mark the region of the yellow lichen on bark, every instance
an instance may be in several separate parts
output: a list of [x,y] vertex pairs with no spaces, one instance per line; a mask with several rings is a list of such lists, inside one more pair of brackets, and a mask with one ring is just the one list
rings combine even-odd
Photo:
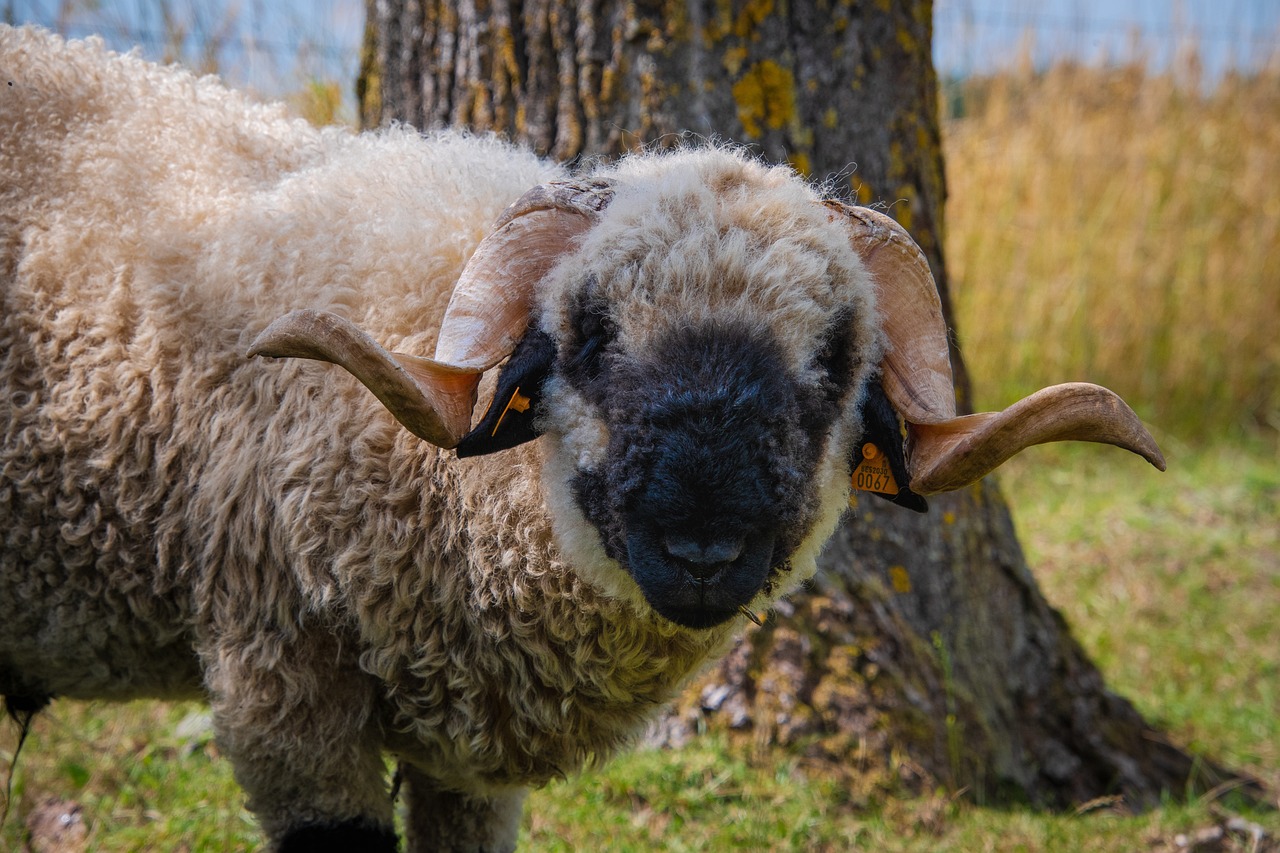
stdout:
[[611,62],[605,64],[601,70],[598,99],[600,104],[613,104],[618,90],[619,76],[619,69]]
[[665,34],[669,42],[682,43],[689,41],[692,36],[690,29],[688,3],[683,0],[669,0],[664,5],[661,19],[663,23]]
[[794,118],[796,101],[794,76],[791,72],[772,60],[765,60],[753,65],[732,87],[732,93],[737,107],[738,117],[746,136],[760,139],[765,128],[776,130],[783,128]]
[[749,52],[744,46],[734,46],[727,49],[724,54],[722,60],[722,65],[731,77],[737,77],[741,71],[743,65],[747,59]]
[[914,187],[907,185],[900,185],[898,198],[906,203],[893,205],[893,216],[902,226],[910,232],[913,228],[914,218],[912,200],[914,193]]
[[737,17],[734,24],[733,33],[741,39],[757,39],[759,27],[774,12],[774,5],[773,0],[747,0]]
[[914,33],[907,27],[902,27],[898,29],[896,36],[899,45],[907,55],[915,55],[918,51],[917,39]]
[[900,594],[906,594],[912,592],[912,585],[910,575],[905,566],[899,565],[895,565],[889,568],[890,581],[894,591]]

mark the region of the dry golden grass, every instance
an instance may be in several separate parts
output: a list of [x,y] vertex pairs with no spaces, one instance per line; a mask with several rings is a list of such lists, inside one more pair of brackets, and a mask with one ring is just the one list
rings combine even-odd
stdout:
[[1015,72],[968,84],[963,93],[968,115],[947,122],[944,138],[949,184],[947,252],[952,274],[958,326],[982,407],[1006,406],[1013,396],[1053,382],[1087,378],[1113,387],[1160,431],[1200,439],[1258,427],[1280,428],[1280,114],[1280,70],[1225,81],[1204,95],[1187,73],[1151,75],[1138,68],[1097,69],[1059,63],[1043,74]]

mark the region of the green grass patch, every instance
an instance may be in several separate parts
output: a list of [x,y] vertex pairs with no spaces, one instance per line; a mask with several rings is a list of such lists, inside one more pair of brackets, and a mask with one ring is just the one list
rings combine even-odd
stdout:
[[733,849],[771,851],[1047,851],[1173,851],[1179,837],[1220,828],[1234,818],[1240,831],[1224,832],[1227,842],[1220,850],[1268,849],[1251,847],[1255,830],[1266,840],[1280,831],[1276,813],[1257,809],[1233,814],[1207,798],[1184,804],[1172,803],[1138,816],[1118,811],[1107,801],[1091,804],[1076,813],[1057,814],[1017,809],[983,808],[946,793],[859,805],[832,780],[809,775],[793,760],[784,757],[750,762],[711,736],[678,751],[638,751],[598,770],[535,793],[530,800],[522,842],[526,849],[541,851],[716,851]]
[[1175,442],[1168,445],[1169,471],[1153,474],[1138,461],[1108,448],[1063,445],[1033,449],[1009,464],[1001,477],[1032,567],[1048,599],[1066,614],[1074,633],[1102,669],[1113,689],[1131,698],[1148,718],[1163,725],[1176,739],[1280,784],[1280,604],[1280,455],[1273,443],[1199,450]]
[[0,850],[23,850],[26,842],[25,818],[51,798],[78,804],[88,829],[85,850],[102,851],[191,850],[256,850],[263,840],[251,816],[243,809],[243,795],[233,779],[229,763],[220,759],[207,722],[207,709],[196,703],[137,702],[119,705],[92,703],[58,702],[38,717],[15,767],[11,760],[16,741],[14,724],[6,722],[0,740],[0,766],[13,768],[13,808],[0,834]]

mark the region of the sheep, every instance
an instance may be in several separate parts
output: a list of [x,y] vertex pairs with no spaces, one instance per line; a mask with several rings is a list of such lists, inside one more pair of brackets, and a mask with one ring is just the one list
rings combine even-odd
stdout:
[[852,475],[896,503],[923,510],[925,495],[970,484],[1029,443],[1066,438],[1112,442],[1164,467],[1157,446],[1135,416],[1111,391],[1079,383],[1046,389],[1005,411],[957,418],[941,310],[927,262],[905,231],[884,214],[827,199],[785,167],[768,167],[725,145],[638,154],[576,174],[492,138],[394,128],[361,135],[313,127],[206,79],[30,28],[0,27],[0,381],[5,399],[0,450],[0,688],[10,708],[37,709],[52,698],[202,697],[210,703],[219,745],[275,849],[396,849],[384,754],[403,765],[412,848],[514,849],[525,791],[617,751],[757,612],[812,577],[820,549],[847,505]]

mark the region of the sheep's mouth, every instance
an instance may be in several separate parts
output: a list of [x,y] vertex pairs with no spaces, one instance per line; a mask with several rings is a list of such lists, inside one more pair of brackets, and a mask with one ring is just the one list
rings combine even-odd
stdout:
[[626,537],[626,567],[647,601],[659,615],[681,626],[693,629],[710,629],[732,619],[763,590],[773,568],[776,536],[773,532],[755,532],[745,535],[726,534],[695,538],[674,533],[650,522],[633,520]]

